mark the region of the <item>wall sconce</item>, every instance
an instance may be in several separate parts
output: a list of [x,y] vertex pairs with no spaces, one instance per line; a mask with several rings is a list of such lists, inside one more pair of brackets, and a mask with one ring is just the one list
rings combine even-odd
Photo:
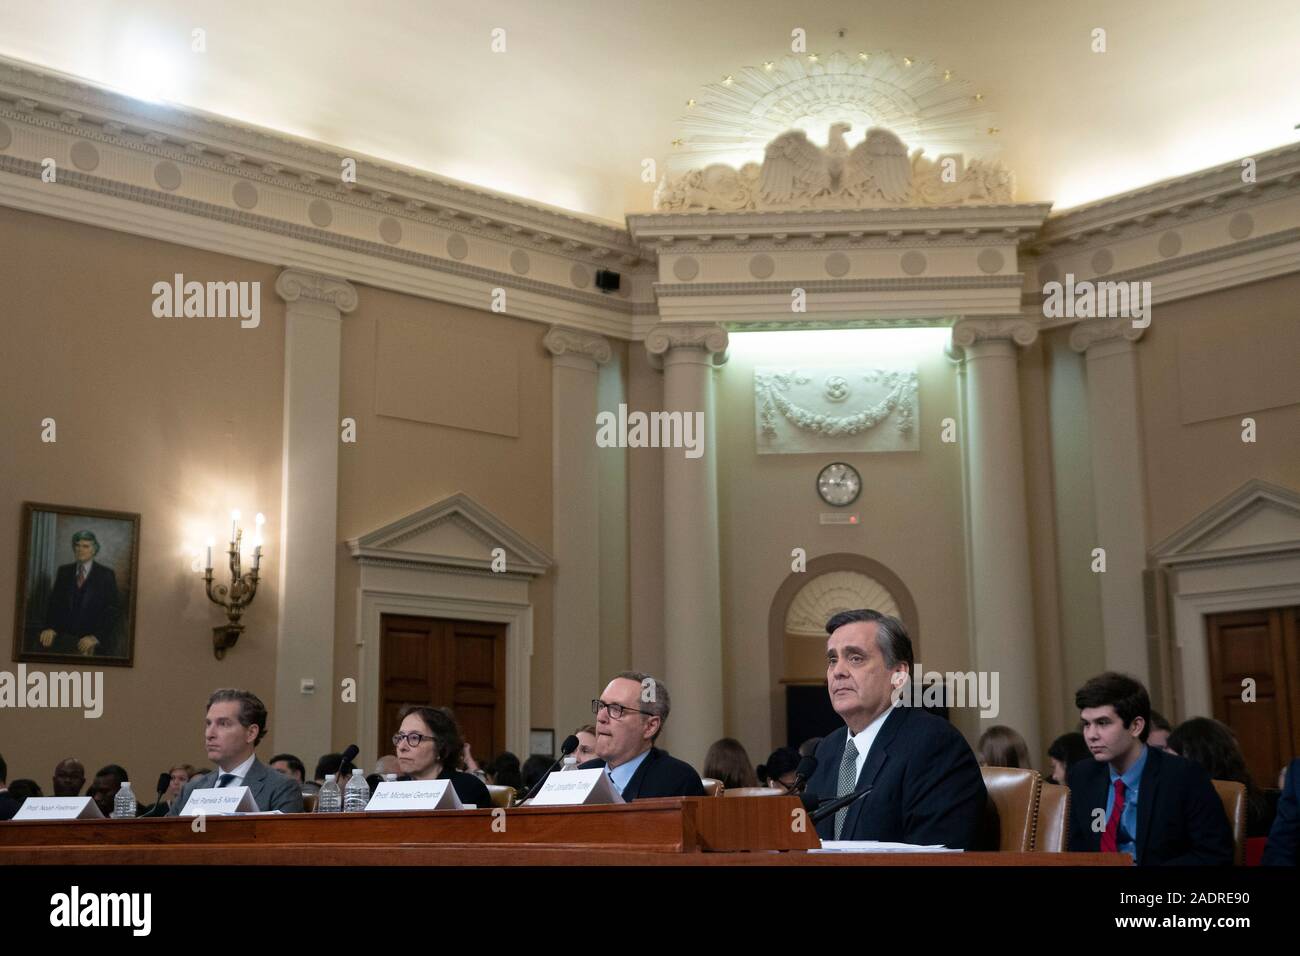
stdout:
[[242,530],[238,526],[240,512],[236,509],[232,514],[232,525],[230,547],[228,552],[231,577],[230,585],[214,585],[212,539],[208,540],[206,561],[205,584],[208,599],[226,609],[227,623],[213,628],[214,655],[219,660],[223,658],[226,651],[235,645],[245,626],[240,620],[244,611],[253,601],[257,590],[261,552],[261,526],[266,522],[261,512],[256,515],[257,534],[251,571],[241,574],[240,549]]

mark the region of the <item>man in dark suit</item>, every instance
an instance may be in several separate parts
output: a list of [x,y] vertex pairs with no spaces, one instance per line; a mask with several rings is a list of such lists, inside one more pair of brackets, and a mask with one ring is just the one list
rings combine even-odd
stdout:
[[805,787],[805,794],[826,804],[840,796],[871,789],[863,796],[818,824],[817,830],[822,839],[883,841],[971,849],[976,847],[988,797],[977,761],[966,739],[947,722],[893,697],[910,679],[913,658],[912,643],[901,620],[863,608],[835,615],[827,624],[827,682],[831,705],[846,724],[823,739],[816,749],[817,768]]
[[1262,859],[1262,864],[1269,866],[1300,866],[1300,849],[1298,845],[1298,829],[1300,825],[1300,758],[1292,761],[1287,769],[1284,788],[1278,801],[1276,813]]
[[170,807],[167,815],[179,815],[196,789],[247,785],[260,811],[277,810],[288,813],[305,812],[300,788],[293,779],[262,764],[255,756],[255,746],[264,738],[267,724],[267,711],[260,699],[248,691],[224,689],[213,692],[209,700],[205,720],[205,743],[208,756],[217,769],[190,780]]
[[47,649],[57,653],[90,656],[120,656],[117,637],[118,594],[114,570],[93,560],[101,548],[93,532],[82,530],[71,536],[75,562],[59,567],[47,604],[44,627],[39,636],[40,650]]
[[0,820],[11,820],[20,808],[20,802],[9,794],[7,788],[7,765],[4,759],[0,755]]
[[670,709],[670,699],[666,685],[645,674],[631,671],[621,673],[611,680],[599,698],[591,703],[596,717],[596,758],[580,765],[580,769],[605,767],[613,785],[626,801],[644,798],[705,795],[699,776],[691,766],[654,747],[654,743],[667,719]]
[[1070,851],[1130,853],[1138,865],[1228,865],[1233,861],[1234,844],[1226,813],[1206,771],[1197,764],[1146,745],[1150,720],[1150,700],[1146,689],[1138,680],[1111,671],[1090,679],[1076,694],[1084,736],[1093,759],[1074,764],[1067,775],[1071,794]]

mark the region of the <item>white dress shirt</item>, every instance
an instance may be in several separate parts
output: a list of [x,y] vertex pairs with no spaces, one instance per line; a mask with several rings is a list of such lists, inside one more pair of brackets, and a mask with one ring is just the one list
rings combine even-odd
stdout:
[[860,777],[871,747],[885,721],[894,709],[890,707],[856,735],[852,735],[852,739],[857,750],[855,784]]
[[255,754],[249,756],[246,760],[237,766],[229,770],[222,769],[218,766],[217,773],[217,777],[213,784],[214,787],[220,787],[220,779],[223,774],[229,773],[234,775],[234,779],[226,786],[231,787],[236,787],[244,785],[244,780],[256,758]]

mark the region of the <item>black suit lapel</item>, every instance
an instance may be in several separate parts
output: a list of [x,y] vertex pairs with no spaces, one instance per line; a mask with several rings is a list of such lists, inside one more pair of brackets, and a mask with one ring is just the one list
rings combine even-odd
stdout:
[[622,795],[625,801],[631,801],[637,799],[651,765],[658,757],[659,752],[652,746],[624,789]]
[[[881,727],[871,745],[865,762],[857,780],[855,791],[873,786],[888,757],[888,748],[904,723],[910,715],[908,707],[894,707]],[[860,798],[850,807],[843,830],[844,834],[851,833],[871,796],[867,795]],[[841,760],[844,751],[841,747]]]
[[244,786],[247,786],[260,808],[262,804],[262,792],[267,781],[267,767],[255,758],[253,763],[244,779]]

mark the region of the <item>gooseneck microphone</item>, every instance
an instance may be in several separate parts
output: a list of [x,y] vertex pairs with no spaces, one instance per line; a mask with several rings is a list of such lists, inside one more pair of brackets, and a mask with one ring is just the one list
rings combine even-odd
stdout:
[[529,791],[522,802],[530,800],[539,792],[545,781],[562,763],[564,759],[575,751],[579,745],[579,741],[576,735],[570,735],[564,741],[561,748],[561,756],[535,784]]
[[826,803],[811,814],[811,819],[814,825],[832,816],[841,809],[849,806],[872,791],[873,786],[867,786]]
[[341,776],[343,767],[348,763],[355,759],[359,753],[359,748],[355,743],[348,746],[342,754],[339,766],[336,772],[336,779]]
[[797,766],[795,780],[789,789],[791,794],[797,794],[802,792],[808,780],[816,770],[818,762],[815,756],[807,755],[802,758]]

